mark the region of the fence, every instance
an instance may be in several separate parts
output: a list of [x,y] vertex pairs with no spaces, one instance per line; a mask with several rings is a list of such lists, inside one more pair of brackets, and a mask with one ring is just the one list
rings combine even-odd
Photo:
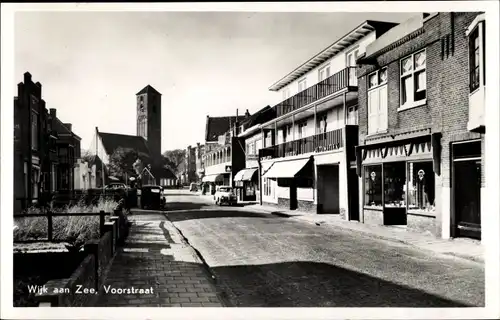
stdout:
[[51,242],[54,240],[53,233],[53,218],[56,217],[88,216],[91,217],[99,216],[99,225],[100,235],[102,236],[104,233],[105,218],[107,215],[111,216],[111,213],[107,213],[102,210],[98,213],[57,213],[49,211],[45,213],[33,214],[19,214],[14,216],[15,219],[26,218],[36,218],[45,217],[47,220],[47,239],[25,240],[18,240],[14,242],[22,242],[45,241]]

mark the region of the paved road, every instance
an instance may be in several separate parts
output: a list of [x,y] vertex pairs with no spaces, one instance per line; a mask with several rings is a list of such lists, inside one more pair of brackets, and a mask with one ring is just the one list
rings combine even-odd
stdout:
[[439,256],[402,244],[373,238],[346,230],[312,225],[239,207],[215,207],[211,201],[184,190],[169,190],[166,196],[168,217],[189,241],[191,245],[199,251],[216,276],[218,289],[224,292],[231,305],[246,307],[427,307],[484,306],[484,266],[473,262]]

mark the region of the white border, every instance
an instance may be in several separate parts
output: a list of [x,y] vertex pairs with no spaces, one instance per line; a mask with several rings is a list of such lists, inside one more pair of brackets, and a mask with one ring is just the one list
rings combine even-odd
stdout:
[[[499,49],[499,5],[498,1],[428,2],[344,2],[328,3],[324,2],[294,3],[174,3],[167,4],[149,3],[41,4],[1,4],[1,11],[1,72],[2,98],[1,119],[1,165],[0,169],[1,181],[1,236],[2,242],[1,259],[1,277],[2,281],[1,312],[0,318],[19,319],[33,318],[40,319],[77,319],[100,318],[119,319],[146,318],[208,318],[251,319],[260,318],[289,319],[331,319],[336,318],[367,319],[402,318],[409,319],[438,318],[476,319],[485,318],[498,318],[500,314],[498,307],[499,295],[499,228],[500,224],[498,191],[500,178],[498,170],[499,105],[498,92],[492,88],[500,88],[498,77],[499,63],[498,55]],[[486,11],[488,44],[486,50],[488,65],[487,81],[488,85],[486,100],[486,125],[488,132],[486,136],[486,201],[490,209],[482,215],[489,222],[483,224],[483,241],[485,249],[486,273],[486,308],[423,309],[419,308],[289,308],[228,308],[224,309],[208,308],[121,308],[35,308],[13,309],[12,304],[12,212],[13,160],[13,98],[17,93],[12,92],[14,76],[13,51],[14,11],[74,11],[246,11],[263,12],[267,11],[280,12],[333,12],[337,11],[352,12],[411,12]]]

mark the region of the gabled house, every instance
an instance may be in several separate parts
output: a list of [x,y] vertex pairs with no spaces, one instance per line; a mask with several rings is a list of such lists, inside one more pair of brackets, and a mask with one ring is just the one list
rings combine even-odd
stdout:
[[484,204],[481,200],[485,182],[484,165],[484,101],[486,68],[484,51],[486,38],[484,14],[477,12],[444,13],[419,14],[391,30],[368,46],[364,55],[358,60],[359,106],[359,145],[356,152],[358,173],[360,177],[360,199],[361,221],[368,224],[389,225],[430,233],[443,238],[463,236],[481,238],[481,214]]
[[282,96],[282,101],[273,107],[276,111],[276,118],[261,125],[263,148],[259,151],[262,185],[262,202],[287,209],[321,213],[339,214],[350,220],[358,220],[358,180],[355,170],[354,148],[358,141],[357,125],[358,109],[358,85],[356,59],[365,52],[367,46],[397,24],[393,23],[374,21],[365,21],[348,33],[271,85],[269,90],[279,92]]

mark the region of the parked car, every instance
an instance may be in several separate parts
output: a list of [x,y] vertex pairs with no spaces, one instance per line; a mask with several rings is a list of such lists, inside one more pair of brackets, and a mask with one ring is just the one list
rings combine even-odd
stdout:
[[218,205],[226,204],[230,205],[234,205],[237,203],[237,199],[235,194],[233,191],[232,187],[228,186],[218,186],[214,195],[215,204]]
[[165,199],[162,193],[162,187],[157,185],[144,185],[140,190],[141,201],[140,201],[142,209],[149,209],[158,210],[165,205]]
[[128,189],[128,187],[125,183],[110,183],[104,187],[105,190],[109,190],[126,189],[124,190]]
[[191,183],[189,189],[189,191],[193,192],[197,192],[199,189],[199,184],[197,183]]

